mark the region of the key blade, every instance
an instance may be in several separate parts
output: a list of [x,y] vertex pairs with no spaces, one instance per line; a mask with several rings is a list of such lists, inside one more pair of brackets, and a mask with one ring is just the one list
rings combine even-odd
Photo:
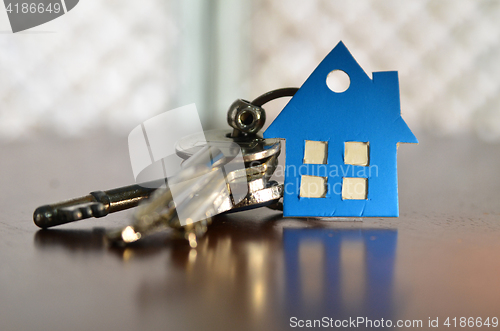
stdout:
[[222,173],[214,172],[210,177],[207,183],[198,188],[193,189],[197,192],[192,195],[181,204],[176,206],[177,215],[182,215],[182,220],[179,216],[180,225],[189,225],[194,223],[211,217],[219,213],[221,209],[229,209],[233,206],[230,199],[230,192],[226,183],[226,181]]
[[[220,195],[229,196],[231,191],[233,200],[237,203],[244,199],[248,192],[248,185],[238,185],[238,181],[246,184],[246,178],[227,180],[228,174],[238,171],[245,171],[245,165],[240,146],[233,142],[210,142],[198,152],[186,161],[177,175],[168,179],[168,184],[172,194],[172,199],[175,205],[179,221],[181,225],[186,225],[198,222],[209,217],[217,212],[220,206],[213,204],[226,201],[219,198]],[[194,168],[201,169],[197,177],[186,180],[187,176],[185,174],[190,172]],[[192,200],[196,201],[196,208]],[[231,204],[226,208],[232,208]]]

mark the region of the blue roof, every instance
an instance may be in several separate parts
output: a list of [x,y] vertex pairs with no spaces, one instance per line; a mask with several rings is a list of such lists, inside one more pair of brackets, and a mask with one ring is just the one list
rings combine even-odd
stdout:
[[[352,136],[358,139],[370,140],[376,138],[393,143],[419,143],[401,116],[398,75],[397,71],[379,72],[373,72],[373,80],[364,72],[343,43],[339,42],[335,48],[330,52],[314,71],[274,121],[264,133],[264,138],[284,138],[303,135],[305,139],[328,140],[337,137],[347,137]],[[334,70],[342,70],[350,77],[350,86],[345,92],[337,93],[329,89],[326,83],[327,75]]]

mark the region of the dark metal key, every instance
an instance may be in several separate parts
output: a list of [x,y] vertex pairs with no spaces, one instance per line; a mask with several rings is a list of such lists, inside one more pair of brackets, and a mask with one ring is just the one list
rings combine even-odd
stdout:
[[155,190],[153,187],[159,187],[165,180],[157,180],[159,181],[150,182],[146,184],[139,184],[122,187],[104,191],[95,191],[86,196],[57,203],[38,207],[34,212],[33,218],[35,224],[41,228],[47,228],[92,217],[100,218],[115,212],[135,207],[142,201],[148,199]]

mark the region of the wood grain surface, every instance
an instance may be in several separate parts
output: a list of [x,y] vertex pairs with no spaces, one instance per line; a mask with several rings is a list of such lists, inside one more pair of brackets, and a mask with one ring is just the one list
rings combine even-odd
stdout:
[[195,249],[168,233],[160,233],[139,244],[126,248],[109,247],[103,238],[106,230],[126,225],[130,221],[131,211],[126,211],[100,219],[86,220],[42,231],[33,224],[32,212],[40,205],[133,183],[126,138],[97,133],[84,140],[67,140],[46,136],[0,145],[0,330],[289,330],[292,316],[301,319],[344,319],[361,317],[388,320],[423,320],[423,329],[428,329],[428,320],[438,318],[441,325],[447,317],[500,317],[500,176],[500,146],[481,143],[472,138],[420,138],[420,145],[402,145],[399,149],[399,173],[400,218],[372,218],[359,221],[327,221],[315,219],[284,219],[279,212],[264,208],[217,217]]

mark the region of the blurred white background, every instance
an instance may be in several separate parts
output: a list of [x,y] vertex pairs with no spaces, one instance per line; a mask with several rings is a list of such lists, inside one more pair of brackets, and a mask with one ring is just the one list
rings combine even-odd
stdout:
[[[414,131],[421,134],[446,135],[474,135],[486,141],[500,141],[500,1],[494,0],[360,0],[354,1],[340,0],[255,0],[117,1],[82,0],[73,10],[58,19],[25,32],[12,34],[5,10],[0,8],[0,140],[21,140],[49,132],[65,137],[82,137],[97,130],[108,130],[119,135],[127,135],[136,125],[157,114],[192,102],[196,103],[206,129],[226,126],[225,117],[228,106],[237,98],[251,99],[271,89],[290,86],[300,86],[328,52],[342,40],[366,72],[390,70],[399,71],[403,117]],[[285,103],[279,102],[269,106],[268,125]]]

